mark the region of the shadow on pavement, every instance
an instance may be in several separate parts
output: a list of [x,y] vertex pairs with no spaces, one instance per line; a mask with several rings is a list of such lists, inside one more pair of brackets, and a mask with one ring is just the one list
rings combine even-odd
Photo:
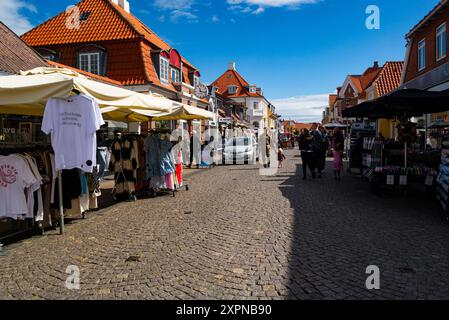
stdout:
[[[416,299],[449,298],[449,228],[441,222],[436,202],[415,194],[407,197],[396,195],[386,195],[380,198],[372,194],[369,183],[354,176],[343,175],[342,181],[334,181],[332,170],[327,170],[323,178],[303,181],[301,165],[296,165],[297,174],[288,178],[279,187],[284,197],[288,199],[294,211],[294,225],[291,237],[291,250],[288,258],[289,270],[289,299]],[[367,290],[366,285],[367,276],[366,270],[369,265],[379,266],[381,290]],[[331,168],[332,164],[328,162],[327,167]]]

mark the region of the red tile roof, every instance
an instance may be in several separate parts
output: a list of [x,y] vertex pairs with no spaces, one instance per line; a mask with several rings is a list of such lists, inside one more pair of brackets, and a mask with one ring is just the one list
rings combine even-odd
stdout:
[[47,61],[47,63],[51,66],[53,66],[59,68],[66,68],[72,70],[92,79],[92,80],[96,80],[104,83],[113,85],[118,86],[122,86],[120,82],[112,79],[94,74],[69,66],[51,61]]
[[378,77],[374,81],[377,85],[378,96],[382,96],[396,89],[400,86],[402,70],[404,65],[404,61],[397,61],[395,62],[386,62],[379,73]]
[[36,68],[37,67],[46,67],[48,66],[46,62],[34,49],[30,47],[23,41],[11,30],[0,21],[0,71],[13,74],[19,73],[19,71],[24,71]]
[[361,84],[363,91],[367,89],[370,86],[381,70],[381,68],[377,67],[371,67],[367,69],[360,79]]
[[108,0],[84,0],[75,5],[79,8],[80,13],[86,12],[90,12],[86,21],[80,21],[79,29],[76,28],[68,29],[66,23],[70,23],[70,17],[73,16],[73,12],[66,13],[65,11],[39,25],[33,29],[22,35],[22,39],[32,46],[42,46],[66,44],[81,43],[88,43],[101,41],[133,39],[139,37],[139,31],[130,24],[123,16],[119,14],[122,10]]
[[[171,50],[172,48],[137,18],[109,0],[84,0],[77,4],[81,13],[86,12],[90,13],[86,21],[81,21],[79,29],[68,29],[66,23],[73,13],[63,12],[41,24],[23,35],[22,39],[32,46],[37,47],[87,43],[96,43],[104,41],[111,41],[135,40],[140,42],[140,52],[136,52],[135,48],[130,48],[129,42],[116,54],[127,55],[133,54],[133,66],[127,64],[125,72],[129,75],[133,69],[138,76],[132,79],[120,80],[125,85],[137,85],[147,83],[154,83],[161,87],[171,90],[176,91],[172,84],[165,84],[160,81],[152,62],[151,57],[152,50]],[[189,71],[193,71],[197,69],[182,56],[184,67],[184,81],[190,84],[189,78],[185,76]],[[117,73],[118,71],[108,69],[108,73]],[[113,65],[113,69],[121,67]]]
[[367,68],[363,74],[361,75],[349,75],[349,77],[354,85],[357,92],[359,96],[363,96],[365,95],[365,91],[372,83],[379,73],[381,69],[381,68],[377,66],[377,63],[375,66]]
[[355,88],[359,94],[363,92],[363,90],[361,82],[361,76],[359,75],[351,75],[349,76],[351,80],[355,87]]
[[313,126],[312,125],[311,123],[295,123],[295,129],[299,132],[303,129],[309,129]]
[[[228,69],[228,70],[212,83],[212,85],[218,88],[218,93],[227,98],[252,97],[264,97],[260,93],[256,92],[257,93],[250,93],[248,87],[251,85],[235,70]],[[228,94],[228,87],[232,85],[237,86],[237,90],[236,94]]]

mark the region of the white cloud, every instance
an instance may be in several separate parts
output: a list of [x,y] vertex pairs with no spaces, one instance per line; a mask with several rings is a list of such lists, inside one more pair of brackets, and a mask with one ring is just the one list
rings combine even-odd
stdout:
[[211,21],[215,23],[219,22],[220,20],[218,16],[217,15],[213,15],[215,16],[212,16]]
[[258,8],[251,13],[257,15],[263,13],[265,10],[263,7],[260,7]]
[[17,34],[20,35],[30,30],[33,26],[26,16],[22,12],[26,10],[33,13],[37,13],[37,10],[35,6],[26,2],[22,0],[12,0],[6,1],[2,0],[0,3],[0,20],[10,28]]
[[179,10],[183,9],[187,9],[191,8],[195,1],[196,0],[155,0],[153,4],[162,9],[175,9]]
[[184,19],[188,22],[195,23],[199,22],[198,17],[198,16],[190,12],[181,10],[175,10],[171,12],[170,18],[171,22],[176,23],[180,21],[182,19]]
[[228,7],[228,10],[234,11],[241,10],[245,7],[238,5],[232,5]]
[[[186,21],[190,23],[195,23],[199,22],[198,17],[194,12],[197,11],[192,8],[196,1],[197,0],[155,0],[154,5],[162,11],[169,11],[169,18],[171,22],[176,23],[180,22],[182,20]],[[160,23],[165,21],[165,16],[163,19],[159,19]]]
[[318,0],[245,0],[246,3],[260,6],[271,7],[272,7],[295,6],[303,4],[313,4],[318,2]]
[[303,122],[321,122],[322,118],[322,113],[324,109],[328,104],[329,94],[320,94],[316,95],[310,95],[286,98],[269,100],[276,108],[276,113],[280,114],[282,119],[289,119],[298,121]]
[[289,9],[297,9],[300,5],[307,4],[314,4],[319,2],[323,0],[227,0],[227,2],[230,6],[229,9],[235,11],[239,10],[240,12],[245,13],[251,12],[253,14],[260,14],[264,12],[266,8],[275,7],[286,7]]

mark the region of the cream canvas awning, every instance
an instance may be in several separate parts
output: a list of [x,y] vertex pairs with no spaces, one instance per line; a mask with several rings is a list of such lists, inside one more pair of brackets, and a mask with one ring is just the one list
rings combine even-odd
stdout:
[[133,91],[92,80],[72,70],[59,68],[38,68],[23,72],[19,75],[6,76],[0,77],[0,113],[7,114],[29,115],[42,116],[47,100],[51,98],[66,98],[71,95],[74,89],[95,99],[98,103],[104,119],[128,122],[140,122],[152,119],[159,120],[169,120],[160,117],[171,117],[177,119],[213,119],[213,114],[204,110],[175,102],[166,98],[138,93]]

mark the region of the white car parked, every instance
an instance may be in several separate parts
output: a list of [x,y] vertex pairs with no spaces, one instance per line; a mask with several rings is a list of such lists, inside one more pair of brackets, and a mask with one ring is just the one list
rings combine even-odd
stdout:
[[255,137],[237,137],[226,140],[223,148],[223,152],[222,156],[224,164],[243,164],[247,163],[251,164],[258,161],[258,145],[256,141]]

